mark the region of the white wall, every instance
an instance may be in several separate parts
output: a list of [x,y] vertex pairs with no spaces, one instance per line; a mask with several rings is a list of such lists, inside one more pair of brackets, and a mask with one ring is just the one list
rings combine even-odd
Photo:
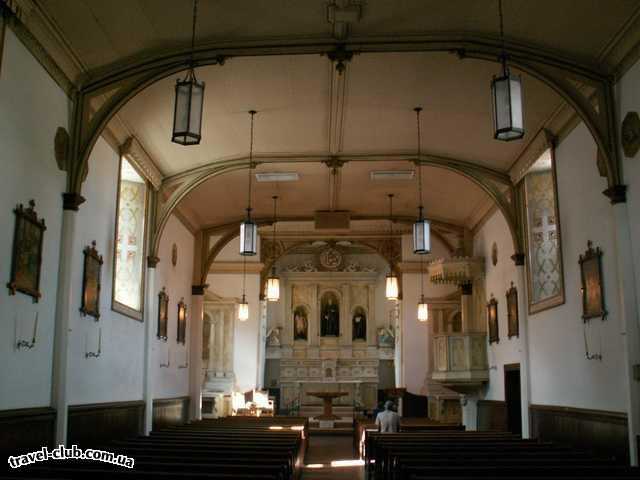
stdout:
[[[233,368],[235,375],[235,389],[244,392],[256,388],[258,372],[259,326],[260,309],[259,300],[260,278],[259,274],[252,273],[246,275],[246,298],[249,304],[249,320],[242,322],[235,318],[233,356]],[[240,299],[242,295],[242,274],[232,273],[228,274],[209,274],[207,278],[208,291],[222,297]]]
[[[636,297],[639,312],[640,310],[640,153],[636,153],[635,158],[627,158],[621,150],[624,181],[628,188],[627,193],[627,205],[632,237],[633,259],[635,271]],[[634,111],[640,114],[640,62],[638,62],[622,77],[617,86],[617,91],[619,122],[620,126],[625,116],[629,111]]]
[[[62,193],[65,189],[66,174],[58,170],[54,155],[54,138],[57,127],[67,127],[70,107],[66,96],[10,30],[6,29],[0,78],[0,143],[2,174],[0,178],[0,250],[3,259],[0,264],[0,366],[0,410],[5,409],[47,406],[51,405],[51,380],[57,279],[62,213]],[[43,296],[37,304],[30,297],[20,293],[9,297],[5,284],[9,281],[15,217],[13,210],[19,202],[27,206],[30,199],[35,199],[38,216],[45,219],[47,228],[44,237],[40,290]],[[30,340],[36,313],[39,319],[36,346],[30,350],[15,350],[16,337]]]
[[[417,307],[421,293],[420,274],[404,273],[402,277],[402,300],[401,304],[403,376],[404,384],[408,391],[414,394],[421,394],[426,378],[428,356],[433,355],[427,338],[428,324],[417,321]],[[455,286],[433,284],[428,280],[427,266],[430,261],[441,258],[449,258],[449,253],[445,246],[436,238],[432,238],[432,253],[424,256],[424,291],[425,297],[436,298],[442,297],[455,291]],[[411,235],[404,235],[402,239],[403,249],[403,261],[420,262],[420,256],[413,254],[412,247],[413,240]]]
[[[89,160],[89,174],[83,185],[83,196],[87,199],[79,208],[73,249],[74,255],[72,272],[73,300],[80,308],[83,268],[83,249],[95,240],[98,252],[103,256],[102,283],[100,302],[101,317],[97,322],[90,316],[82,316],[77,308],[70,319],[69,350],[69,401],[70,405],[142,399],[144,327],[143,323],[115,312],[111,308],[117,189],[119,155],[100,137],[93,150]],[[99,330],[102,334],[102,350],[100,358],[85,358],[85,351],[97,351]]]
[[[625,411],[624,357],[619,312],[614,245],[612,208],[607,197],[601,193],[606,187],[606,180],[598,175],[596,164],[596,146],[584,124],[580,124],[556,149],[556,161],[560,221],[566,300],[565,304],[529,316],[530,365],[531,375],[531,402],[537,404],[567,406],[615,411]],[[511,280],[515,280],[515,268],[509,257],[513,252],[506,224],[500,213],[496,212],[474,237],[475,254],[490,258],[491,243],[497,241],[500,260],[495,268],[487,260],[486,298],[493,292],[499,303],[500,343],[489,348],[489,364],[498,368],[491,371],[491,382],[486,392],[486,398],[504,400],[503,364],[520,362],[520,341],[506,339],[507,328],[506,324],[505,293]],[[590,320],[587,331],[591,352],[602,353],[603,361],[588,361],[585,356],[578,256],[586,250],[588,239],[604,251],[603,266],[606,309],[610,312],[606,321]]]
[[[165,228],[160,242],[158,255],[160,260],[156,268],[156,278],[155,285],[159,292],[164,286],[169,297],[168,341],[164,342],[154,338],[152,359],[154,398],[168,398],[188,395],[188,368],[183,367],[187,365],[189,338],[192,333],[191,324],[191,290],[193,274],[194,237],[173,214],[169,219]],[[182,298],[187,305],[187,324],[186,341],[184,345],[177,343],[177,315],[178,303]],[[176,266],[172,266],[171,257],[172,247],[175,243],[179,252]],[[169,358],[169,367],[160,368],[160,364],[166,364]]]
[[[142,322],[113,311],[111,307],[117,188],[119,156],[101,137],[93,149],[89,161],[89,174],[83,186],[83,195],[87,200],[79,208],[74,248],[72,283],[75,289],[74,299],[79,308],[83,270],[83,249],[95,239],[99,253],[103,255],[102,285],[100,303],[101,317],[97,323],[92,317],[83,317],[77,309],[71,320],[71,330],[69,340],[69,399],[71,405],[138,400],[143,398],[144,326]],[[156,271],[156,286],[159,290],[165,285],[169,300],[168,339],[166,343],[154,338],[152,368],[155,399],[188,395],[188,369],[178,369],[179,364],[185,365],[186,347],[176,343],[177,302],[183,297],[190,312],[194,236],[172,215],[163,233],[158,254],[160,258]],[[102,351],[100,358],[85,358],[85,351],[96,351],[100,329],[102,337]],[[179,254],[176,268],[171,265],[171,250],[173,243],[177,244]],[[167,363],[167,350],[171,350],[170,368],[159,368],[160,363]],[[154,314],[153,332],[156,328]],[[187,320],[187,336],[190,330]]]
[[[485,287],[487,300],[493,294],[498,302],[499,342],[491,345],[487,349],[490,379],[484,398],[492,400],[504,400],[504,364],[520,363],[521,343],[518,337],[508,338],[506,299],[505,295],[512,282],[516,283],[516,268],[511,256],[514,252],[513,243],[509,228],[505,219],[501,212],[496,211],[486,222],[474,237],[473,244],[474,255],[484,257],[486,274]],[[491,260],[492,242],[496,242],[498,253],[498,263],[494,266]]]

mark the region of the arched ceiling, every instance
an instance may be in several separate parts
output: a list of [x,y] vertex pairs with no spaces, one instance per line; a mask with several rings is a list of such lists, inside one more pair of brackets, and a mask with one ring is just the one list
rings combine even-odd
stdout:
[[[416,152],[415,105],[422,105],[422,153],[483,170],[490,175],[505,177],[534,136],[554,119],[565,104],[555,92],[527,74],[523,74],[526,137],[520,141],[505,143],[492,139],[490,81],[499,70],[498,63],[468,58],[462,59],[440,47],[440,52],[394,51],[394,42],[433,45],[450,41],[498,46],[497,1],[441,0],[245,0],[200,0],[196,49],[236,52],[221,65],[198,67],[197,76],[206,83],[201,145],[186,147],[170,143],[176,74],[156,82],[128,102],[111,122],[112,130],[135,136],[164,177],[165,185],[179,184],[195,171],[202,172],[226,160],[247,158],[250,109],[256,109],[255,151],[259,159],[271,158],[257,170],[298,172],[301,180],[290,184],[261,184],[256,186],[257,216],[271,215],[270,197],[276,190],[283,196],[281,214],[292,217],[310,217],[316,209],[341,208],[363,217],[386,215],[386,192],[396,192],[398,214],[415,215],[415,182],[372,182],[368,176],[372,170],[411,170],[406,157]],[[33,5],[52,25],[82,73],[70,77],[92,81],[109,73],[187,49],[191,38],[191,0],[19,0]],[[631,0],[504,0],[506,44],[525,52],[567,61],[600,74],[613,72],[630,46],[618,48],[640,20],[640,1]],[[451,171],[425,167],[425,200],[428,216],[472,228],[491,203],[488,195],[476,185]],[[197,228],[228,223],[242,216],[246,195],[246,170],[208,179],[185,197],[178,207]],[[291,54],[295,51],[327,51],[341,42],[357,53],[358,45],[369,46],[346,63],[346,71],[340,75],[328,57],[317,54]],[[321,161],[334,157],[348,160],[329,188],[329,169]],[[311,45],[326,45],[322,50],[307,49]],[[261,56],[250,53],[258,47]],[[376,51],[377,42],[386,46]]]

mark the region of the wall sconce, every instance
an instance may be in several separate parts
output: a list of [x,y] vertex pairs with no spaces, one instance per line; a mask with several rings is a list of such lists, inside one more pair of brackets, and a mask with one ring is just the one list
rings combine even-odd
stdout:
[[[31,349],[35,346],[37,339],[38,316],[39,314],[37,311],[36,313],[31,341],[29,341],[22,339],[16,341],[16,349],[21,349],[25,348],[27,349]],[[17,329],[17,322],[16,323],[16,331]],[[16,319],[17,320],[17,316]]]
[[93,352],[87,351],[86,345],[85,348],[85,358],[96,358],[100,357],[101,353],[101,327],[99,330],[98,347],[98,348],[97,352]]

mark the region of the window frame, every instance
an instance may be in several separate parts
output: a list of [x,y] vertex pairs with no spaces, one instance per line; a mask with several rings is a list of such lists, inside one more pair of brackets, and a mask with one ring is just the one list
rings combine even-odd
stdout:
[[[115,222],[112,266],[113,270],[112,277],[111,306],[112,311],[141,322],[145,321],[144,320],[146,281],[146,266],[145,262],[147,254],[149,233],[148,232],[149,220],[150,182],[138,166],[124,155],[119,155],[116,197]],[[117,266],[117,244],[119,225],[120,190],[122,171],[122,163],[125,159],[144,181],[145,189],[144,226],[142,260],[142,269],[140,295],[140,310],[135,309],[117,301],[115,296],[116,288]]]
[[548,148],[551,160],[551,170],[554,198],[555,196],[554,206],[556,218],[556,229],[558,241],[558,255],[559,273],[561,280],[561,285],[559,293],[555,295],[536,302],[532,300],[533,296],[532,291],[533,287],[532,270],[532,264],[533,260],[530,246],[529,211],[527,185],[526,178],[529,173],[528,171],[522,178],[523,216],[524,240],[526,252],[526,274],[527,292],[528,314],[531,315],[563,305],[566,301],[565,290],[565,280],[563,260],[561,222],[560,215],[556,165],[555,148],[553,145]]

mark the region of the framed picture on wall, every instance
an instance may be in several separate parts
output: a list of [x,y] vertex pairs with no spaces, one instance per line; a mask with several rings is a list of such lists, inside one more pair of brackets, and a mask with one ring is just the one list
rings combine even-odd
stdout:
[[602,256],[602,252],[599,247],[593,248],[592,242],[588,240],[587,251],[579,256],[579,260],[581,275],[581,288],[583,308],[583,313],[582,317],[585,322],[589,319],[598,317],[604,320],[607,315],[604,303],[604,295],[601,260]]
[[42,259],[43,238],[46,228],[44,219],[38,219],[35,209],[35,201],[30,199],[29,206],[25,209],[21,203],[14,209],[15,217],[15,224],[12,253],[12,258],[10,279],[7,285],[10,295],[15,295],[16,291],[32,296],[35,303],[42,296],[39,289]]
[[168,317],[168,312],[169,298],[165,290],[164,286],[162,290],[159,294],[158,314],[157,337],[162,340],[167,341]]
[[100,310],[99,305],[101,286],[101,271],[103,263],[103,257],[97,253],[96,247],[96,243],[94,240],[91,245],[84,248],[84,263],[81,305],[80,310],[82,314],[91,316],[98,320],[100,316]]
[[506,295],[507,304],[508,326],[508,338],[515,337],[519,337],[519,326],[518,303],[518,297],[517,290],[512,281],[511,283],[511,287],[507,290]]
[[180,343],[185,344],[186,340],[186,326],[187,310],[187,306],[182,298],[178,304],[177,327],[177,342]]
[[498,303],[496,299],[492,296],[490,300],[487,304],[488,331],[489,333],[489,342],[490,344],[499,342],[498,317],[498,311],[497,307]]

